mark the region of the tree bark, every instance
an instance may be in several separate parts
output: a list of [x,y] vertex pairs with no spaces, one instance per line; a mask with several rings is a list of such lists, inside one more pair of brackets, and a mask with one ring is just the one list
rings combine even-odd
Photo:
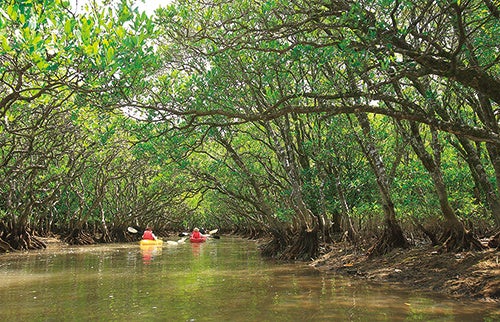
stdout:
[[357,134],[358,141],[364,153],[368,159],[376,177],[376,181],[378,186],[385,218],[385,228],[383,234],[379,239],[368,251],[368,256],[382,255],[395,248],[405,248],[409,246],[408,242],[404,236],[403,231],[396,218],[396,213],[390,192],[389,181],[384,163],[374,143],[375,141],[371,134],[371,128],[369,120],[365,113],[355,114],[363,131],[363,138]]
[[500,227],[500,201],[496,192],[494,186],[490,181],[478,154],[476,150],[472,145],[470,141],[465,138],[461,137],[457,137],[461,145],[465,160],[467,161],[470,170],[477,184],[481,189],[484,193],[486,200],[491,212],[495,222],[496,227]]
[[436,131],[431,129],[433,140],[432,145],[434,157],[429,154],[426,149],[420,134],[419,125],[411,121],[410,126],[410,133],[408,133],[408,138],[415,152],[424,166],[430,174],[432,178],[440,206],[441,212],[445,220],[445,225],[443,234],[440,240],[442,243],[442,249],[446,251],[456,251],[474,249],[482,249],[481,243],[470,232],[466,230],[463,224],[459,219],[450,204],[440,165],[440,147]]

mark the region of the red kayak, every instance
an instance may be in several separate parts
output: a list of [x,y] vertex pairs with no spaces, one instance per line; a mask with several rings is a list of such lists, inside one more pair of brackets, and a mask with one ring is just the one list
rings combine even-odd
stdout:
[[196,238],[191,236],[190,238],[190,242],[195,243],[202,243],[206,241],[207,237],[201,236],[203,237]]

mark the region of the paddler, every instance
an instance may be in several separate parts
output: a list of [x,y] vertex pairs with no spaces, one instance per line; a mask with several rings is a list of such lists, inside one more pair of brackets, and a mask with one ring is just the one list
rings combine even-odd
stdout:
[[203,237],[202,236],[198,228],[194,228],[192,234],[191,233],[191,238],[195,239],[199,239]]
[[153,234],[152,229],[151,227],[147,227],[144,232],[142,236],[142,239],[145,240],[157,240],[157,237]]

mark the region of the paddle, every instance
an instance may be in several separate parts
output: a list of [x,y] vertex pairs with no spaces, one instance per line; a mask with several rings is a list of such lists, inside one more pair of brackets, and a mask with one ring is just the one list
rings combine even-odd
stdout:
[[212,238],[216,239],[220,239],[220,236],[216,235],[212,235],[218,232],[218,229],[214,229],[214,230],[209,231],[209,237]]
[[176,245],[185,243],[185,241],[187,238],[188,237],[184,237],[179,240],[177,241],[172,241],[168,240],[166,241],[167,245]]
[[128,232],[129,232],[133,234],[141,233],[138,231],[138,230],[132,227],[129,227],[127,228]]
[[[204,236],[216,239],[220,239],[220,236],[211,236],[219,231],[217,230],[219,229],[216,229],[209,231],[207,235],[204,235]],[[179,237],[189,236],[190,234],[191,233],[183,232],[178,234]]]
[[[129,227],[127,228],[128,232],[129,232],[133,234],[141,234],[141,236],[144,232],[145,231],[141,231],[133,227]],[[137,227],[137,228],[141,229],[138,227]],[[159,239],[157,238],[156,238],[157,240]]]

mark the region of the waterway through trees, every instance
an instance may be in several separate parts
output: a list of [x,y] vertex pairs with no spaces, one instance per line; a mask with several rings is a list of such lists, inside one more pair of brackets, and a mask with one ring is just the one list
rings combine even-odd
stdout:
[[409,291],[393,286],[373,284],[364,281],[326,275],[302,263],[278,263],[261,258],[255,242],[237,238],[225,237],[218,240],[211,240],[203,244],[188,244],[168,245],[158,248],[141,248],[136,243],[81,246],[66,246],[25,253],[13,253],[0,256],[0,320],[63,321],[73,320],[113,321],[148,319],[156,321],[385,321],[439,320],[474,321],[491,321],[500,319],[500,309],[496,305],[462,302],[436,295]]

